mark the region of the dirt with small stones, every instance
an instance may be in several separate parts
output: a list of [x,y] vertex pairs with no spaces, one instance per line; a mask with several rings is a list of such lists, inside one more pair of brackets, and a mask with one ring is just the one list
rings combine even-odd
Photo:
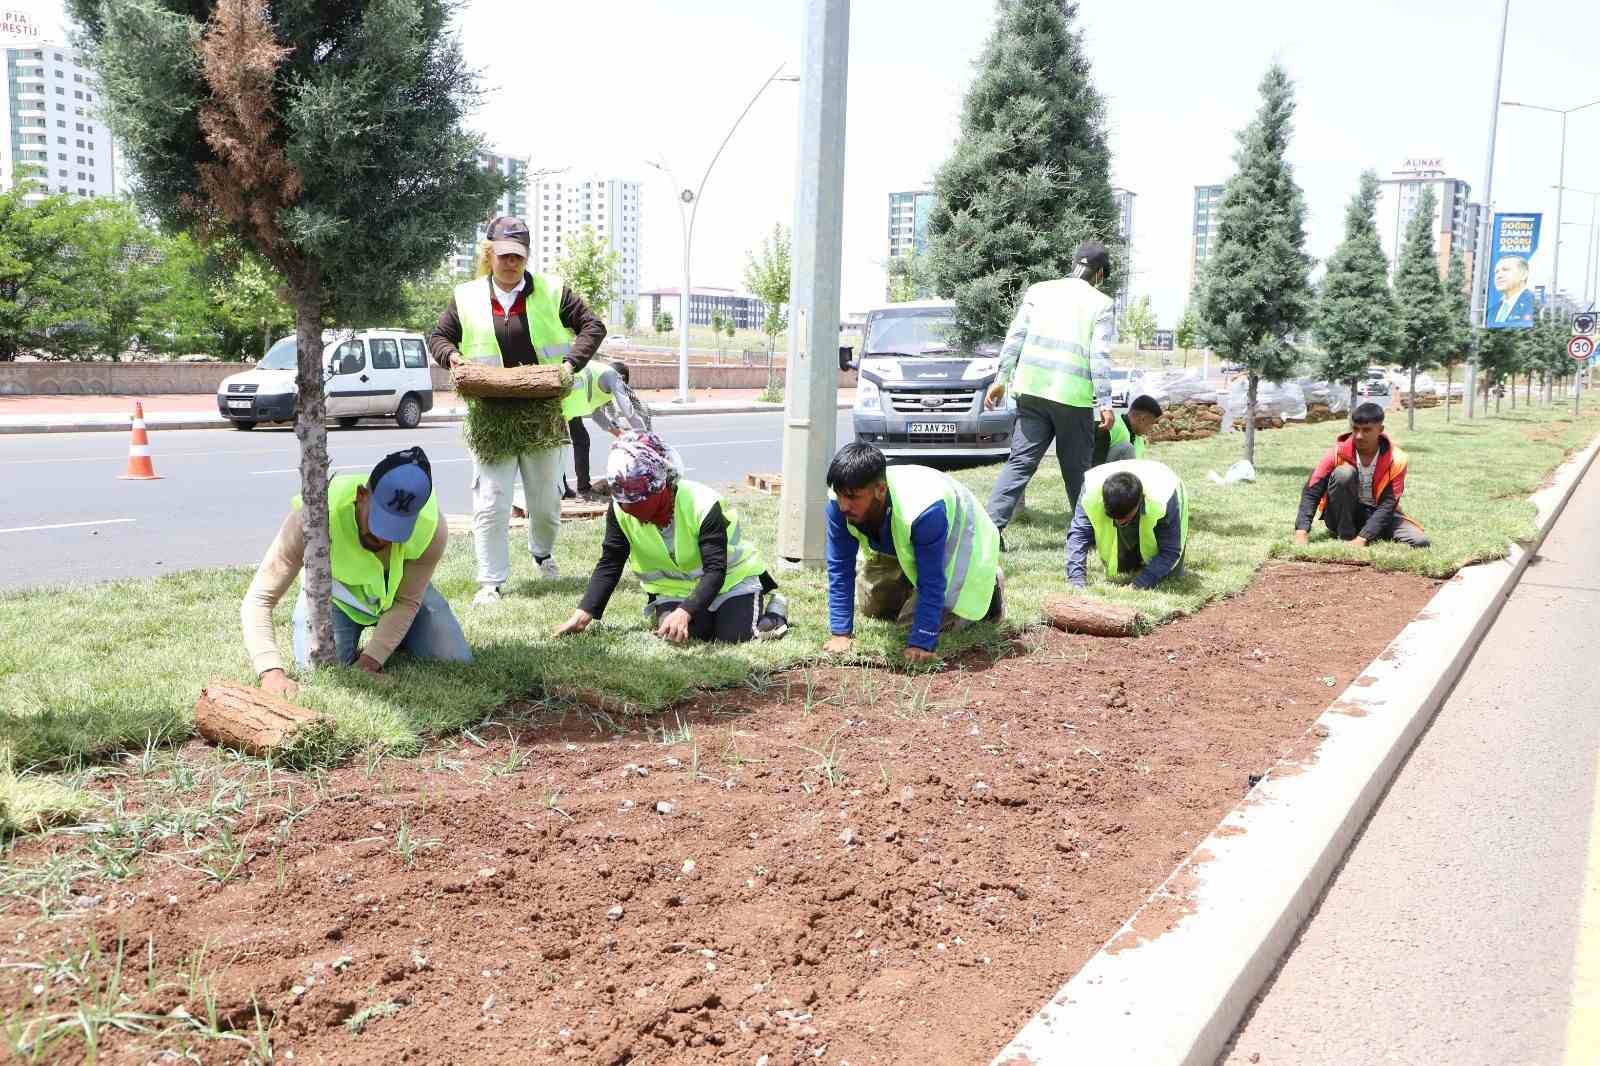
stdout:
[[[143,996],[145,965],[177,974],[203,944],[220,1022],[250,1032],[258,1003],[279,1062],[364,1063],[976,1063],[986,1062],[1066,978],[1083,964],[1274,762],[1314,755],[1313,720],[1429,599],[1436,582],[1363,568],[1286,564],[1269,567],[1248,592],[1141,639],[1114,640],[1036,631],[1008,658],[976,654],[931,675],[830,667],[778,676],[767,689],[711,692],[646,727],[611,735],[578,713],[489,728],[436,753],[338,769],[275,850],[283,814],[260,804],[233,826],[251,858],[225,885],[151,855],[128,882],[80,882],[86,906],[67,919],[39,923],[14,899],[0,913],[0,962],[40,961],[82,944],[91,925],[102,945],[125,939],[135,1001],[152,1013],[197,1009],[179,980]],[[101,1062],[145,1062],[167,1044],[111,1033]],[[33,1004],[31,971],[0,969],[0,1001],[26,1012]],[[241,1044],[199,1045],[204,1061],[242,1061]],[[275,789],[294,786],[298,806],[312,797],[305,779],[278,771]],[[60,838],[22,843],[9,860],[26,864]],[[201,763],[219,757],[194,743],[183,757]],[[397,846],[401,828],[417,846],[408,861]],[[65,1043],[58,1061],[78,1059],[82,1046]]]

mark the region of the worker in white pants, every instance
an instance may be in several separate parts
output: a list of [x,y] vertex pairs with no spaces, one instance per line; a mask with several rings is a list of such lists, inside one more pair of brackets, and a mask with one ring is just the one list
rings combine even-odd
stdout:
[[[514,502],[520,502],[528,515],[528,546],[537,570],[543,570],[543,561],[551,557],[560,527],[560,481],[563,471],[565,450],[557,447],[527,451],[496,463],[474,458],[472,492],[474,542],[478,566],[477,581],[480,587],[499,587],[510,577],[510,547],[509,526]],[[520,473],[524,501],[515,501],[517,480]]]

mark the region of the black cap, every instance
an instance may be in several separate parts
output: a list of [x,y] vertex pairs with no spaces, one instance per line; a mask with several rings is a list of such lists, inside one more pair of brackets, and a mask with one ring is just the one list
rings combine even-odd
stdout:
[[1083,268],[1081,272],[1085,277],[1099,270],[1107,280],[1111,275],[1111,261],[1109,251],[1104,244],[1093,240],[1086,240],[1079,244],[1074,255],[1074,266]]
[[522,219],[512,216],[499,216],[490,223],[486,236],[495,255],[512,254],[528,257],[531,244],[530,230]]

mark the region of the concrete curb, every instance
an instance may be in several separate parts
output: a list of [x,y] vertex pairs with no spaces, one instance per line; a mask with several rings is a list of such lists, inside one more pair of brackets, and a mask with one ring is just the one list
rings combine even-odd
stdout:
[[1388,785],[1462,673],[1600,449],[1598,438],[1556,470],[1550,484],[1531,497],[1538,510],[1537,532],[1527,546],[1513,546],[1509,559],[1467,568],[1440,589],[1425,608],[1338,698],[1311,728],[1320,743],[1308,764],[1281,762],[1196,848],[1090,961],[1072,977],[993,1060],[992,1066],[1020,1066],[1125,1062],[1153,1066],[1213,1066],[1254,999],[1273,972]]
[[[116,421],[69,421],[30,423],[0,423],[0,435],[99,432],[129,432],[130,419],[124,418]],[[783,412],[784,404],[751,402],[726,406],[693,404],[683,405],[652,405],[651,412],[654,418],[706,415]],[[146,426],[151,431],[158,431],[230,428],[231,422],[219,417],[202,418],[182,416],[169,420],[156,416],[146,416]],[[464,413],[453,412],[429,413],[423,416],[423,424],[455,423],[464,420]],[[852,409],[854,403],[841,401],[837,406],[840,411]],[[382,424],[380,420],[374,419],[372,425]]]

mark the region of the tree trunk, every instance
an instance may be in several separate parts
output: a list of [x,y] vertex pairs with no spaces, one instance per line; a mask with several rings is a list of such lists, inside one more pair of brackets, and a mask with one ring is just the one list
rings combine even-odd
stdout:
[[1253,464],[1256,427],[1256,418],[1259,377],[1255,369],[1248,372],[1247,391],[1246,421],[1243,458]]
[[298,400],[295,433],[301,445],[300,468],[304,517],[305,543],[302,583],[310,620],[309,657],[314,666],[333,666],[336,654],[331,617],[332,589],[328,501],[328,462],[322,331],[323,297],[319,278],[303,281],[293,292],[296,314]]
[[1045,620],[1054,627],[1065,631],[1099,636],[1116,637],[1135,636],[1139,612],[1131,607],[1083,597],[1052,595],[1045,598],[1042,609]]
[[1526,376],[1525,406],[1532,407],[1531,395],[1533,375],[1531,369]]
[[1510,386],[1511,409],[1514,410],[1517,408],[1516,386],[1516,376],[1514,372],[1510,376],[1511,385]]
[[285,701],[256,688],[227,682],[214,681],[204,688],[195,706],[196,729],[208,741],[259,756],[269,755],[286,747],[305,729],[327,721],[323,714]]
[[1358,403],[1358,380],[1352,379],[1349,384],[1349,411],[1352,415]]
[[1415,391],[1415,383],[1417,372],[1416,368],[1411,368],[1409,379],[1408,431],[1414,431],[1415,425],[1415,414],[1417,403],[1417,399]]
[[1451,397],[1453,378],[1453,366],[1446,364],[1447,379],[1444,399],[1445,417],[1448,424],[1451,420]]

